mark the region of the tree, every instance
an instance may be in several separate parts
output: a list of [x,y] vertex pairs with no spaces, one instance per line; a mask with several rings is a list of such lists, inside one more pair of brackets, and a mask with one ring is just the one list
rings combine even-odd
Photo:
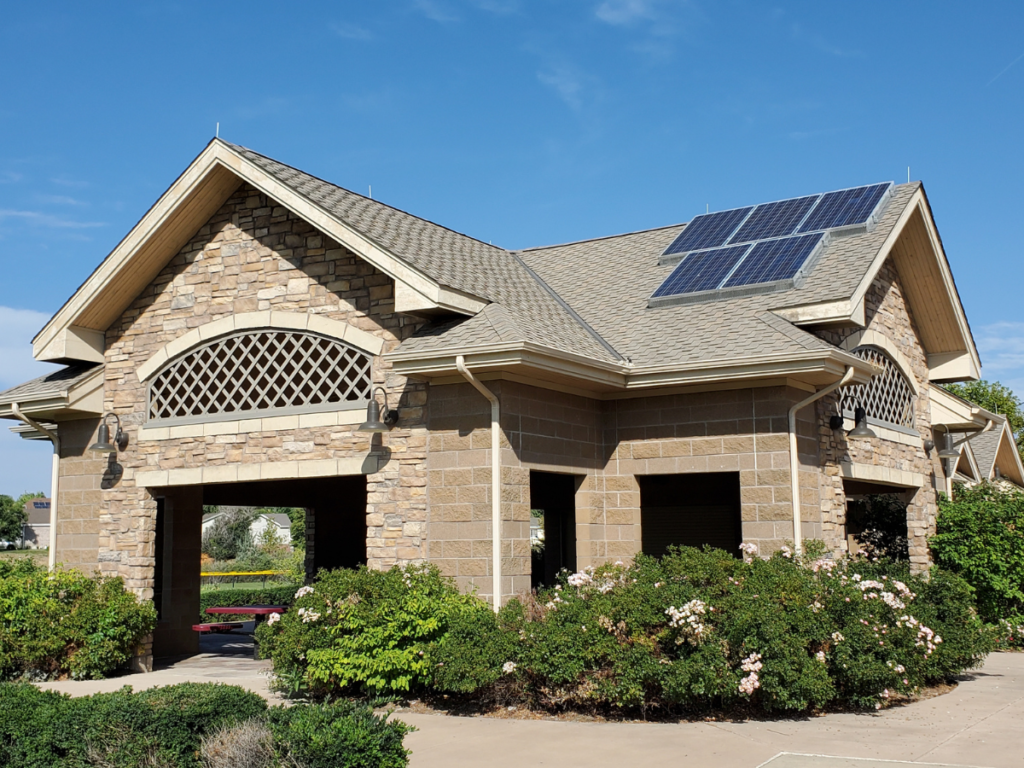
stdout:
[[980,380],[981,381],[944,385],[947,390],[990,411],[1006,417],[1022,458],[1024,458],[1024,403],[1007,387],[999,383]]
[[36,498],[45,498],[45,493],[25,493],[16,499],[9,496],[0,494],[0,540],[14,542],[22,539],[24,525],[27,519],[26,503],[30,500]]
[[242,507],[224,510],[216,519],[204,535],[202,542],[202,552],[217,561],[235,559],[243,548],[244,549],[250,537],[250,528],[258,513],[252,508]]
[[291,524],[290,531],[291,546],[296,549],[305,549],[305,522],[306,512],[305,508],[295,507],[264,507],[257,510],[258,514],[284,514],[288,516]]

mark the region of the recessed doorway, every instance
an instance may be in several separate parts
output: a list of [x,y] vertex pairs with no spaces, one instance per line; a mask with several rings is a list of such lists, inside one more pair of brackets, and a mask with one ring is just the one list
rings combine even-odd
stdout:
[[582,483],[582,476],[536,471],[530,471],[531,536],[531,585],[533,589],[554,585],[561,570],[575,571],[577,558],[576,545],[576,514],[575,497],[577,489]]

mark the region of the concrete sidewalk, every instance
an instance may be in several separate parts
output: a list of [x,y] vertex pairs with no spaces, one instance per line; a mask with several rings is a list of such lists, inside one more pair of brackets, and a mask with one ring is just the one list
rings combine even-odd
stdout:
[[[407,736],[406,743],[413,753],[409,768],[425,768],[484,765],[494,768],[536,766],[568,768],[713,766],[717,768],[754,768],[768,762],[767,768],[899,768],[888,761],[911,761],[923,765],[938,764],[1008,768],[1024,768],[1024,654],[991,654],[983,669],[968,676],[953,693],[872,714],[835,714],[814,718],[768,722],[653,724],[637,723],[583,723],[450,717],[399,712],[395,715],[420,730]],[[823,756],[861,759],[833,760]],[[803,753],[806,757],[779,753]]]
[[[868,714],[831,714],[823,717],[770,721],[663,724],[633,723],[583,723],[417,714],[400,710],[394,715],[419,729],[407,737],[406,744],[413,752],[410,768],[451,768],[455,766],[594,768],[633,766],[655,767],[689,765],[724,768],[899,768],[889,761],[911,761],[921,768],[938,764],[992,768],[1024,768],[1024,654],[997,653],[990,656],[982,670],[969,674],[952,693],[910,705]],[[250,639],[234,635],[205,638],[201,655],[159,666],[153,673],[128,675],[103,681],[67,681],[40,685],[77,696],[133,685],[136,690],[188,681],[235,683],[277,702],[268,687],[269,662],[252,660]]]

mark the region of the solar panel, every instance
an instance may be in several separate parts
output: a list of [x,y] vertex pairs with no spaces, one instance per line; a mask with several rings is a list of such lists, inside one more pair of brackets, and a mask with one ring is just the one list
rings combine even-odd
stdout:
[[866,223],[879,202],[890,186],[889,182],[824,194],[800,228],[800,233]]
[[723,287],[732,287],[766,283],[793,278],[825,235],[821,232],[756,243],[747,256],[729,278]]
[[820,194],[799,198],[758,205],[739,230],[730,240],[731,244],[761,240],[774,237],[779,237],[793,234],[815,202],[819,200]]
[[653,298],[683,294],[716,289],[751,246],[741,245],[690,253],[680,262],[669,276],[655,292]]
[[748,207],[696,216],[666,250],[663,255],[668,255],[721,247],[754,207]]

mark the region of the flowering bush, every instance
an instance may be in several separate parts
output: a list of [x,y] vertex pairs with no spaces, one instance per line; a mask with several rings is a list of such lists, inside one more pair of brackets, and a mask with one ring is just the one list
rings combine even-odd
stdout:
[[[719,550],[678,549],[660,560],[639,554],[632,565],[608,565],[565,576],[559,585],[532,598],[510,601],[496,618],[497,630],[480,631],[488,621],[467,611],[452,619],[449,635],[428,650],[428,658],[437,662],[436,647],[444,648],[444,666],[433,670],[434,689],[494,698],[543,708],[586,707],[696,709],[719,707],[772,710],[804,710],[834,705],[876,707],[981,663],[992,641],[973,609],[969,587],[954,575],[934,570],[929,581],[910,576],[905,565],[859,561],[840,561],[781,552],[764,561],[748,546],[741,561]],[[472,621],[477,631],[463,628]]]
[[77,679],[105,677],[126,664],[137,646],[155,628],[156,616],[151,601],[141,601],[125,589],[120,578],[91,578],[73,570],[57,570],[50,572],[26,558],[15,561],[0,561],[0,680],[23,678],[39,680],[70,676]]
[[445,636],[452,616],[471,607],[479,600],[463,594],[432,565],[377,571],[365,569],[322,571],[313,585],[301,587],[295,593],[293,606],[287,613],[270,617],[256,632],[262,655],[271,658],[278,684],[284,689],[317,697],[346,693],[360,693],[375,696],[406,692],[427,683],[429,666],[424,657],[429,644]]

